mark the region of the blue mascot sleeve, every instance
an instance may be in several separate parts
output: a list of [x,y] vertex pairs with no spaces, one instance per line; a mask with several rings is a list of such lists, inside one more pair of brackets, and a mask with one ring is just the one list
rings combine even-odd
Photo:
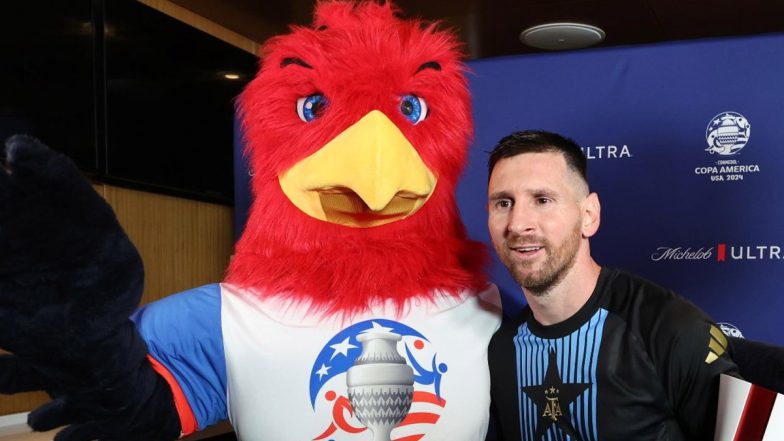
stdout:
[[220,284],[211,284],[179,293],[142,307],[131,316],[147,345],[150,356],[167,370],[175,380],[196,420],[197,431],[227,418],[226,383],[226,367],[221,327]]

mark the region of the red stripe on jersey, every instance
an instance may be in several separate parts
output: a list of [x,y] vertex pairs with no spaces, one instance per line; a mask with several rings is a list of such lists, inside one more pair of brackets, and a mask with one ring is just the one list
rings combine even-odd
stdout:
[[734,441],[758,441],[762,440],[769,419],[777,396],[776,392],[767,389],[757,385],[752,385],[748,394],[737,429],[735,434]]
[[179,416],[181,425],[181,438],[199,430],[198,424],[194,414],[182,390],[176,380],[166,367],[148,354],[147,357],[153,368],[169,385],[172,391],[176,408]]

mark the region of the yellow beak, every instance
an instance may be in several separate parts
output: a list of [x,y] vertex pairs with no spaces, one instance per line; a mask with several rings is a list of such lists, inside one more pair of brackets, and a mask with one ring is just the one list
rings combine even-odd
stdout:
[[279,183],[284,193],[292,203],[309,216],[325,221],[353,227],[370,227],[397,221],[413,214],[425,203],[434,190],[437,179],[424,163],[413,146],[408,141],[398,127],[380,111],[374,109],[330,141],[319,150],[301,161],[279,176]]

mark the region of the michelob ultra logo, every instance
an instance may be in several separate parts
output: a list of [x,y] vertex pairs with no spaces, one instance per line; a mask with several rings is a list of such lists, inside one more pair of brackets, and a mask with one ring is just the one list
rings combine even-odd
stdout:
[[708,261],[714,259],[718,262],[736,261],[765,260],[784,260],[784,253],[781,246],[777,245],[729,245],[725,243],[720,243],[715,246],[695,248],[689,247],[659,247],[650,255],[651,261]]
[[623,144],[621,145],[602,145],[581,147],[582,152],[588,160],[597,159],[617,159],[630,158],[633,156],[631,150],[628,145]]
[[689,247],[685,248],[681,247],[658,247],[656,251],[651,256],[652,261],[673,260],[706,260],[712,257],[714,249],[713,247],[707,248],[702,247],[698,249],[693,249]]

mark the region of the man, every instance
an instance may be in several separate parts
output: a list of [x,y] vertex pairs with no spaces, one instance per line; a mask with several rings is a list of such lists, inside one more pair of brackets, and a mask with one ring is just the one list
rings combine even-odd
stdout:
[[600,203],[597,194],[590,192],[586,176],[586,160],[577,144],[559,135],[540,131],[517,132],[501,140],[489,157],[488,224],[496,252],[522,288],[528,305],[519,317],[504,324],[491,341],[489,353],[492,398],[499,436],[505,440],[713,440],[719,373],[735,373],[736,367],[726,352],[727,340],[709,317],[690,302],[665,289],[627,273],[601,266],[591,257],[589,241],[600,225]]

